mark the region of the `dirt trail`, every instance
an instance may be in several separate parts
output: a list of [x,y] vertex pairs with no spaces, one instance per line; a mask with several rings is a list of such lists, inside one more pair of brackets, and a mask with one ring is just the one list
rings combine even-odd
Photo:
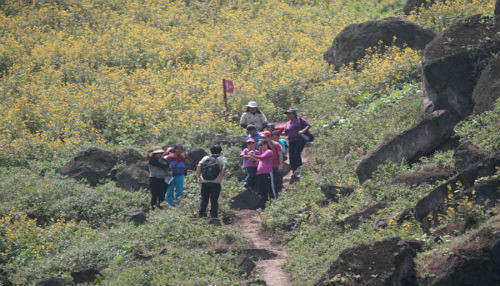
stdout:
[[[250,239],[256,248],[269,250],[277,254],[275,258],[268,260],[263,260],[256,262],[257,266],[256,270],[259,277],[265,281],[267,286],[280,286],[289,285],[291,281],[289,273],[282,269],[282,265],[286,262],[287,254],[285,251],[278,249],[279,245],[277,242],[273,241],[272,237],[268,236],[260,230],[260,217],[257,211],[251,210],[238,210],[238,219],[233,223],[232,227],[237,230]],[[286,191],[292,175],[291,171],[283,178],[283,191]],[[303,152],[302,156],[303,162],[307,162],[309,155],[309,149],[307,146]],[[277,123],[278,126],[284,125],[284,123]]]

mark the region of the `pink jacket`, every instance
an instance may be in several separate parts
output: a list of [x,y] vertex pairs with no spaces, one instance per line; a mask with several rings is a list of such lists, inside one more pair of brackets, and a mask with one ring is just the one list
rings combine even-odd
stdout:
[[265,174],[272,173],[273,154],[272,150],[269,149],[260,155],[257,155],[258,160],[259,160],[257,168],[257,174]]

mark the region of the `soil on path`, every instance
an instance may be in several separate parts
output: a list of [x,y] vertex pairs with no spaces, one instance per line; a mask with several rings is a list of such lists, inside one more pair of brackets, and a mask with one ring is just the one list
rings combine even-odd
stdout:
[[[268,260],[263,260],[256,262],[257,267],[256,271],[259,277],[265,281],[267,286],[280,286],[289,285],[291,281],[289,273],[282,269],[282,265],[286,262],[287,255],[286,251],[279,249],[279,244],[273,240],[273,238],[260,230],[260,226],[261,226],[259,213],[254,210],[238,210],[238,219],[233,223],[232,227],[240,232],[251,240],[255,248],[266,249],[277,254],[275,258]],[[292,171],[284,177],[283,184],[283,190],[286,191],[292,175]],[[302,158],[304,163],[307,162],[309,154],[309,148],[305,147]],[[279,123],[278,122],[277,126],[284,125]]]

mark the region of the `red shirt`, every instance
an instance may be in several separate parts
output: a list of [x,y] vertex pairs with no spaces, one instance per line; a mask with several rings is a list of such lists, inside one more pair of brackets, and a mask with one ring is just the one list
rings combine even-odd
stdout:
[[272,143],[274,147],[272,148],[273,154],[273,161],[272,166],[273,168],[278,167],[280,166],[279,153],[283,154],[283,149],[280,143],[276,142],[275,144],[274,142]]

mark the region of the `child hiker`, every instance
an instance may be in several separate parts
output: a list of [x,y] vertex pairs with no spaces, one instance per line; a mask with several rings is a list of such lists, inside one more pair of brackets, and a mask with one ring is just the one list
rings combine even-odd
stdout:
[[[169,163],[172,170],[173,179],[169,186],[167,191],[166,198],[167,203],[171,206],[176,206],[179,202],[183,194],[184,186],[184,179],[186,164],[186,158],[182,155],[183,151],[183,146],[178,144],[173,146],[173,153],[169,154],[166,159]],[[175,195],[173,194],[175,189]]]
[[255,181],[257,170],[257,161],[252,160],[251,157],[252,154],[258,154],[258,152],[255,148],[256,143],[254,139],[248,139],[246,142],[247,147],[242,151],[240,155],[243,159],[243,168],[245,169],[246,175],[244,186],[246,190],[250,189],[254,189],[255,185]]

